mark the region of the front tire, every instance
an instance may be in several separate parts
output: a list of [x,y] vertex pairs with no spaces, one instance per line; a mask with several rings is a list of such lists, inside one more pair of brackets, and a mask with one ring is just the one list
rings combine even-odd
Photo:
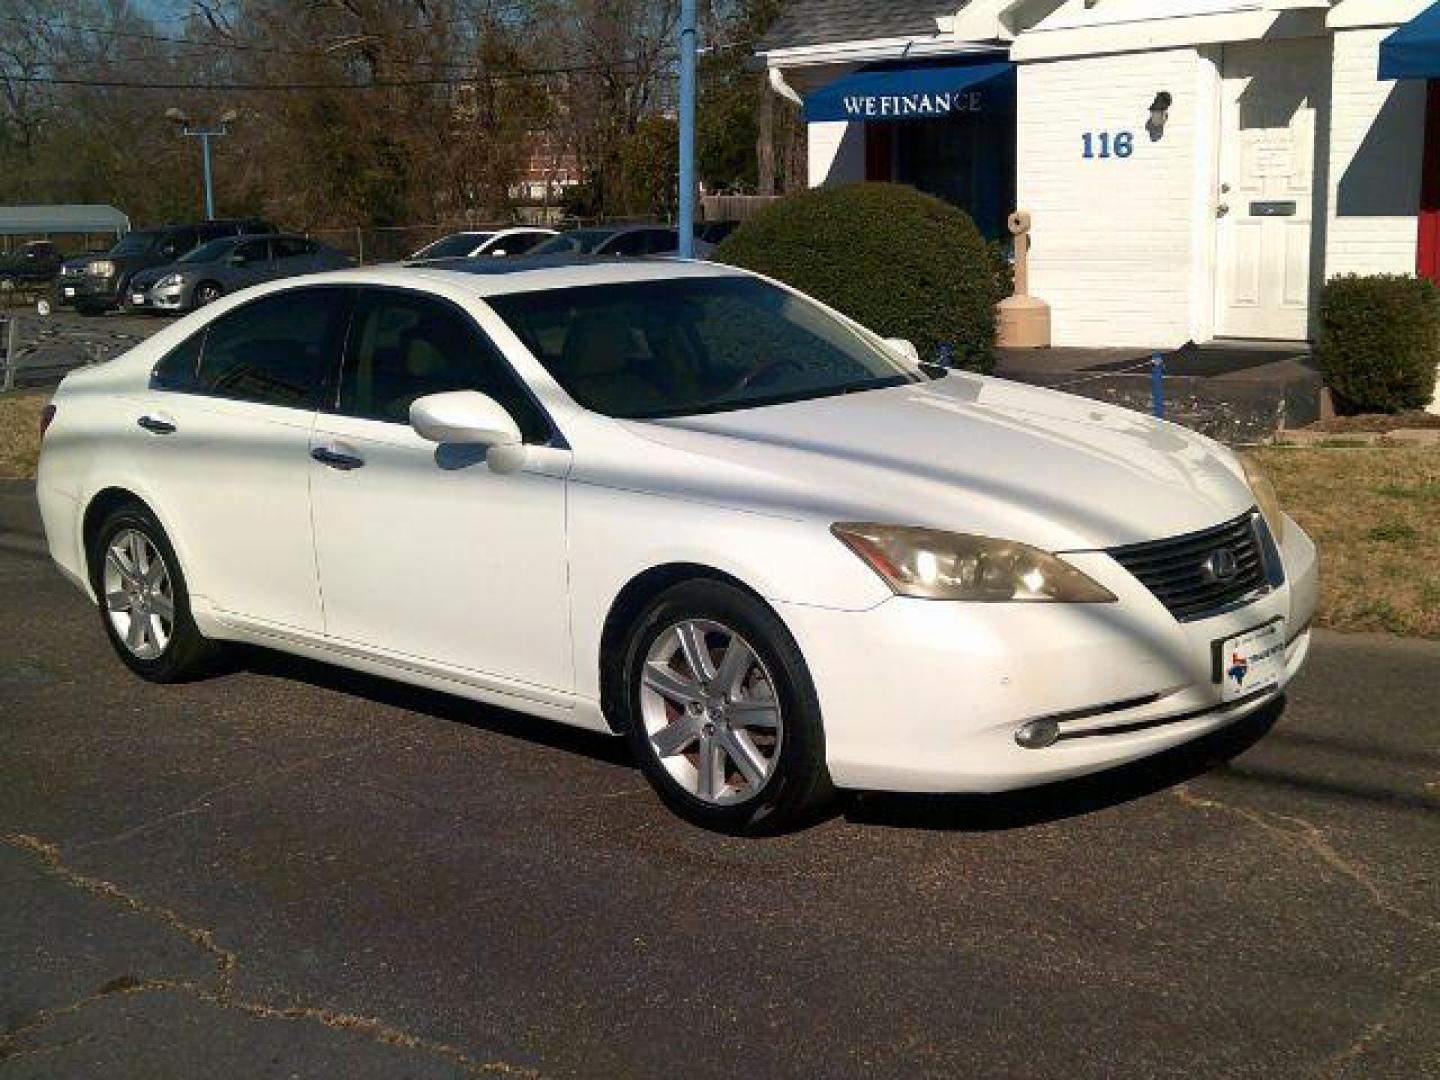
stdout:
[[91,578],[106,634],[123,663],[142,678],[155,683],[179,683],[209,672],[218,653],[218,647],[200,634],[191,614],[187,587],[176,554],[157,520],[139,503],[126,503],[110,513],[97,531],[90,553]]
[[212,282],[203,282],[195,287],[192,299],[192,309],[197,309],[207,306],[221,298],[224,294],[224,290],[219,284]]
[[658,597],[640,618],[630,636],[624,662],[625,714],[629,744],[645,775],[665,803],[680,816],[702,827],[728,833],[753,834],[774,832],[800,823],[834,794],[825,765],[823,730],[817,695],[798,645],[778,617],[755,597],[729,584],[701,579],[676,585]]

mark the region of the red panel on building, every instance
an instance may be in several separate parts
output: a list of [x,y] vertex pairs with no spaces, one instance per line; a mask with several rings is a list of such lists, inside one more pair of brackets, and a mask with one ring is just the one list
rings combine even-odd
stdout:
[[1417,271],[1419,275],[1440,283],[1440,80],[1429,80],[1427,84],[1427,101],[1422,188],[1419,221]]

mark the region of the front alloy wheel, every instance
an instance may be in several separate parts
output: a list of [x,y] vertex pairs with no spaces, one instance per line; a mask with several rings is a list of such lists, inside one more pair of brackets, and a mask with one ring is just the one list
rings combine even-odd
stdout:
[[756,652],[734,629],[711,620],[687,620],[665,629],[650,648],[642,674],[641,711],[651,750],[673,779],[698,800],[713,805],[741,803],[757,797],[772,774],[782,749],[784,730],[781,706],[775,695],[771,675]]
[[658,596],[632,627],[624,657],[622,713],[615,717],[625,730],[640,768],[665,803],[680,816],[707,828],[734,833],[773,832],[800,822],[831,795],[818,698],[799,647],[776,613],[755,595],[726,582],[704,579],[679,583]]

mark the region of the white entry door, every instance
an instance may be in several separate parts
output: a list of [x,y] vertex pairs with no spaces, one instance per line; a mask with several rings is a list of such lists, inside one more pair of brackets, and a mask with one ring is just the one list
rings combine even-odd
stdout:
[[1307,339],[1314,274],[1312,241],[1317,110],[1328,107],[1329,64],[1327,39],[1310,38],[1228,46],[1224,49],[1217,221],[1218,332],[1225,336],[1291,340]]

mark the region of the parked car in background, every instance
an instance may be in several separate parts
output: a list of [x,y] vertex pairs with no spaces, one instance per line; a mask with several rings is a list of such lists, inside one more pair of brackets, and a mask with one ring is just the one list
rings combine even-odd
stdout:
[[555,230],[537,227],[515,227],[505,229],[486,231],[462,231],[441,238],[415,252],[405,261],[411,263],[433,259],[490,256],[497,257],[527,253],[540,244],[557,235]]
[[58,275],[64,256],[53,242],[45,240],[27,242],[11,254],[0,256],[0,290],[8,291],[18,288],[31,288],[43,285],[51,281]]
[[[660,226],[631,226],[618,228],[612,227],[581,228],[560,233],[532,250],[531,255],[567,254],[572,255],[619,256],[672,255],[678,251],[678,234],[674,229]],[[695,247],[697,257],[703,257],[709,254],[713,247],[697,239]]]
[[730,266],[674,259],[455,259],[453,268],[370,268],[263,285],[173,324],[112,361],[67,374],[48,410],[36,486],[51,557],[90,599],[119,658],[141,678],[170,683],[204,671],[219,641],[268,646],[626,738],[645,775],[668,805],[695,822],[734,833],[784,827],[838,788],[936,793],[1004,791],[1080,776],[1191,742],[1276,701],[1306,659],[1318,588],[1316,549],[1253,464],[1199,434],[1118,406],[916,362],[914,345],[880,337],[800,293]]
[[128,308],[168,312],[182,312],[205,306],[224,295],[264,281],[350,266],[353,260],[341,252],[298,234],[277,234],[265,236],[241,236],[213,240],[171,263],[139,271],[133,276],[125,303]]
[[104,256],[89,262],[84,273],[73,286],[67,283],[63,288],[75,290],[72,296],[62,292],[61,300],[72,303],[81,314],[97,314],[122,306],[130,292],[131,279],[140,270],[173,262],[179,257],[212,240],[245,234],[269,234],[277,231],[273,225],[258,219],[237,219],[158,227],[134,231],[126,235]]
[[86,273],[90,263],[107,255],[111,247],[89,249],[82,253],[63,259],[53,283],[51,300],[55,306],[75,306],[81,282]]

